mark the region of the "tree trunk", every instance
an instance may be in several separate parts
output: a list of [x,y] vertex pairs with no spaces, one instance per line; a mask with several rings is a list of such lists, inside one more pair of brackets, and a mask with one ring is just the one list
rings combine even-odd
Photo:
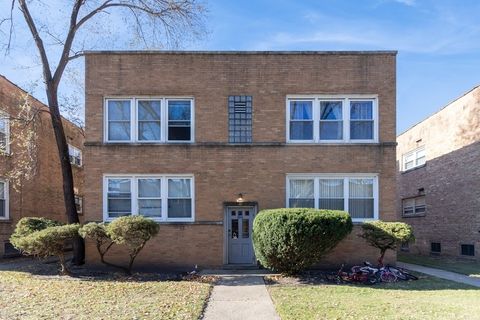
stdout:
[[[68,144],[67,143],[58,103],[57,89],[51,80],[46,86],[47,99],[48,101],[53,129],[55,135],[62,173],[63,183],[63,189],[64,201],[68,224],[79,223],[79,219],[75,204],[74,193],[74,184],[71,164],[69,158]],[[73,248],[74,254],[73,263],[76,265],[80,265],[84,263],[85,257],[85,247],[83,238],[78,235],[73,239]]]
[[378,264],[380,268],[381,267],[384,265],[383,262],[386,251],[386,249],[381,249],[381,254],[378,260]]

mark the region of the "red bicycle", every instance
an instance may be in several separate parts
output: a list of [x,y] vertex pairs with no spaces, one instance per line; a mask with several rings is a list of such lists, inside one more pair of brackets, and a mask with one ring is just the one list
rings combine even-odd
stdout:
[[378,282],[377,277],[373,274],[367,271],[361,270],[354,267],[352,268],[351,272],[344,271],[345,266],[343,263],[341,267],[336,273],[327,274],[327,281],[338,283],[338,284],[343,283],[359,283],[368,285],[372,285]]

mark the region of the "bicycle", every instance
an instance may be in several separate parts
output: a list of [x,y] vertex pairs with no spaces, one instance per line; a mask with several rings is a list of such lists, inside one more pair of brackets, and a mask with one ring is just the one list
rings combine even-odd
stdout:
[[373,272],[380,275],[382,282],[395,282],[399,279],[404,281],[413,280],[417,280],[419,278],[410,273],[406,270],[402,268],[389,265],[384,266],[380,264],[378,267],[374,267],[372,264],[367,261],[364,262],[365,267],[363,268],[367,268]]
[[344,283],[360,283],[368,285],[372,285],[378,282],[378,278],[369,272],[367,272],[360,270],[354,269],[350,272],[343,271],[346,265],[342,264],[341,268],[335,273],[326,274],[326,280],[332,282],[336,282],[337,284]]
[[374,275],[378,279],[382,282],[390,283],[395,282],[396,282],[398,278],[396,274],[391,271],[386,267],[383,266],[375,267],[370,263],[368,261],[364,261],[364,266],[355,266],[351,269],[359,270],[363,272],[368,272]]

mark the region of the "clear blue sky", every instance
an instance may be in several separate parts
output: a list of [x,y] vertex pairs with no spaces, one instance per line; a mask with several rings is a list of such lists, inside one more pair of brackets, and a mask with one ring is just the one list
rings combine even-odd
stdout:
[[[399,133],[436,111],[480,82],[480,0],[327,0],[305,1],[264,0],[248,1],[210,0],[207,5],[209,9],[207,28],[211,31],[205,39],[186,45],[184,49],[203,50],[398,50],[397,86],[397,129]],[[29,57],[29,50],[22,50],[9,57],[0,56],[0,72],[22,86],[29,87],[32,81],[41,76],[39,67],[23,68],[39,61]],[[38,86],[33,92],[42,100],[46,96]],[[26,36],[18,30],[17,39]],[[5,3],[0,5],[0,10],[4,9]]]

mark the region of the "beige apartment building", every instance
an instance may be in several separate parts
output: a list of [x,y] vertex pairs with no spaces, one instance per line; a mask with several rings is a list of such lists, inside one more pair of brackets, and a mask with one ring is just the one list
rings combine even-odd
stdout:
[[480,87],[477,86],[423,121],[415,125],[397,137],[398,189],[398,211],[404,221],[413,226],[416,238],[416,242],[402,248],[415,254],[452,256],[478,260],[480,255],[480,95]]
[[[19,254],[8,241],[20,217],[40,216],[61,221],[66,221],[61,172],[56,144],[48,107],[4,77],[0,75],[0,258]],[[70,157],[73,167],[77,207],[80,215],[83,211],[83,163],[82,154],[84,139],[83,131],[71,122],[63,119],[64,128],[66,133],[70,151]],[[32,123],[27,124],[29,116],[36,114]],[[30,110],[24,106],[26,105],[31,106]]]
[[[396,134],[396,52],[211,52],[145,51],[119,52],[100,51],[86,53],[86,130],[85,157],[85,220],[90,221],[110,221],[123,215],[144,215],[160,223],[160,233],[149,242],[138,258],[139,265],[220,267],[228,265],[256,265],[251,238],[252,222],[258,210],[283,207],[310,207],[347,210],[357,225],[352,233],[325,259],[325,263],[357,263],[364,260],[375,260],[379,253],[358,237],[361,222],[372,219],[397,220],[396,201]],[[94,244],[87,242],[87,262],[95,264],[99,260]],[[123,259],[120,251],[112,251],[110,259]],[[387,259],[395,261],[393,253]]]

